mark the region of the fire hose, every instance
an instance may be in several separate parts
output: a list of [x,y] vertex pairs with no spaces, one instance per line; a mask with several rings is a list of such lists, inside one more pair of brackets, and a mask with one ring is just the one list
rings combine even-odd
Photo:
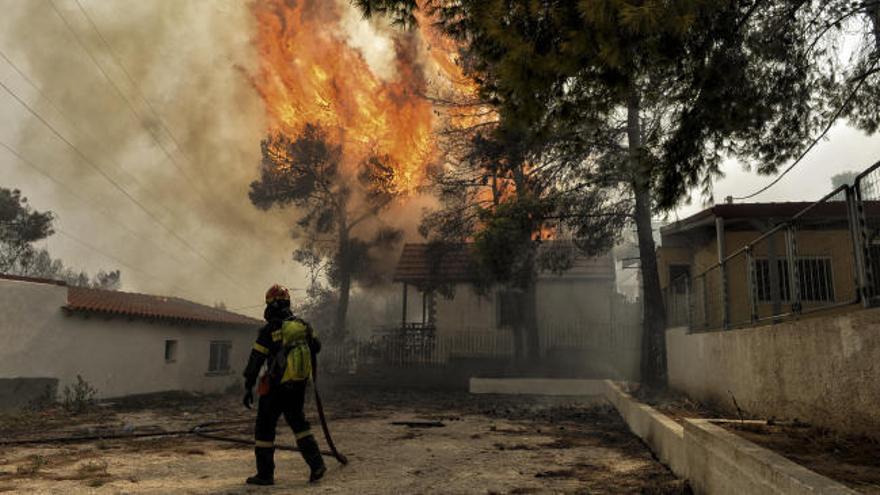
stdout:
[[343,465],[348,465],[348,458],[337,450],[331,436],[325,415],[317,383],[318,367],[317,355],[315,351],[310,348],[311,352],[312,366],[312,376],[315,399],[316,406],[324,435],[329,448],[333,456]]
[[[216,428],[220,426],[226,426],[253,422],[250,420],[242,420],[238,421],[214,422],[201,423],[187,429],[168,430],[148,432],[119,432],[95,434],[60,436],[19,439],[6,439],[0,440],[0,446],[63,443],[72,443],[107,440],[128,439],[161,438],[187,436],[191,435],[207,439],[250,446],[253,447],[253,441],[248,439],[219,435],[220,432],[226,432],[230,428]],[[299,452],[299,448],[287,446],[276,446],[276,449],[288,451]],[[323,456],[334,457],[338,454],[330,451],[320,451]]]
[[[237,421],[220,421],[201,423],[188,429],[168,430],[145,432],[118,432],[98,434],[75,435],[20,439],[8,439],[0,440],[0,446],[55,443],[70,443],[119,439],[146,438],[159,438],[192,435],[207,439],[252,446],[254,441],[235,437],[231,437],[217,434],[228,430],[228,428],[216,428],[220,426],[226,426],[236,424],[249,423],[250,419]],[[330,451],[321,451],[322,456],[331,456],[344,465],[349,464],[346,456],[338,451],[332,439],[326,418],[317,384],[317,357],[314,350],[311,354],[313,366],[313,383],[316,407],[324,435]],[[298,447],[278,446],[275,449],[299,452]]]

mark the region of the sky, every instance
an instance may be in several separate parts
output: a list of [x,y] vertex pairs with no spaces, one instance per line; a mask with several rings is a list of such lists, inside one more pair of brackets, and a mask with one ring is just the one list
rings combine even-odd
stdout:
[[[817,200],[832,191],[831,177],[843,172],[854,171],[862,171],[880,160],[880,136],[868,136],[844,123],[833,126],[824,139],[818,143],[800,163],[779,182],[767,191],[748,200],[750,202],[806,201]],[[713,200],[718,203],[724,202],[727,196],[741,197],[757,191],[772,181],[775,176],[760,175],[753,171],[746,170],[741,163],[729,159],[722,168],[725,176],[714,183]],[[670,217],[670,221],[676,218],[684,218],[703,209],[703,200],[699,191],[694,191],[691,196],[691,204],[681,205]]]
[[[8,90],[0,87],[0,142],[22,156],[26,162],[0,145],[0,186],[21,189],[35,209],[55,211],[57,233],[42,244],[69,266],[90,272],[119,268],[123,273],[123,290],[182,296],[206,304],[221,302],[243,313],[258,314],[264,288],[277,281],[299,289],[305,285],[303,270],[289,259],[293,246],[289,231],[294,219],[290,211],[258,211],[247,199],[248,184],[257,176],[260,140],[266,132],[264,109],[246,74],[253,69],[253,18],[245,3],[237,0],[115,0],[0,0],[0,81]],[[842,124],[835,127],[795,170],[755,201],[799,201],[817,199],[831,189],[831,177],[841,172],[862,170],[880,159],[880,137],[869,137]],[[345,16],[343,29],[372,65],[387,66],[392,46],[355,14]],[[772,179],[743,170],[737,162],[727,162],[714,190],[715,200],[752,193]],[[671,221],[693,214],[704,207],[697,192],[690,205],[683,205],[667,218]]]

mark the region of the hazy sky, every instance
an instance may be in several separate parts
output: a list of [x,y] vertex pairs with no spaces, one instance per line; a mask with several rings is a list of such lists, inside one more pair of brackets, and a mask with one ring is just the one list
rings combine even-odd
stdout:
[[[219,301],[253,314],[266,286],[277,281],[296,287],[304,286],[302,270],[290,261],[292,242],[287,231],[293,220],[289,212],[258,212],[247,200],[248,183],[256,178],[260,139],[265,131],[263,107],[246,76],[254,57],[250,43],[253,21],[245,3],[238,0],[117,0],[113,2],[90,0],[49,0],[0,0],[0,49],[40,90],[36,90],[0,56],[0,81],[36,111],[87,158],[83,159],[0,87],[0,140],[58,181],[53,182],[0,147],[0,186],[21,188],[36,209],[56,211],[61,232],[46,241],[52,253],[73,267],[91,272],[101,269],[121,268],[126,290],[178,295],[207,303]],[[843,171],[860,170],[880,159],[880,137],[869,138],[841,124],[780,184],[754,200],[759,201],[815,200],[831,189],[830,177]],[[726,163],[726,177],[715,185],[715,200],[751,193],[771,179],[741,169],[737,163]],[[392,45],[381,39],[358,17],[346,16],[344,30],[367,51],[366,57],[381,65]],[[680,207],[676,215],[685,216],[702,209],[700,197],[692,205]],[[113,186],[96,167],[120,187]]]

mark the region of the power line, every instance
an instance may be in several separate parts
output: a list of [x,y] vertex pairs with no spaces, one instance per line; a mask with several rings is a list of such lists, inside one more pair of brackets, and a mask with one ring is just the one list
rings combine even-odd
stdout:
[[[104,78],[113,88],[117,94],[126,104],[128,108],[150,137],[162,151],[173,165],[182,175],[199,197],[203,204],[211,211],[211,203],[185,169],[178,162],[172,153],[167,149],[153,130],[143,124],[137,110],[130,100],[102,66],[95,55],[84,42],[53,0],[47,0],[56,14],[60,19],[80,47],[85,52]],[[182,156],[192,165],[194,161],[190,158],[174,134],[166,124],[159,113],[140,88],[137,82],[120,59],[92,17],[79,0],[74,0],[77,6],[105,48],[108,55],[124,74],[135,93],[146,106],[161,128],[168,136]]]
[[120,59],[99,28],[94,20],[79,0],[74,0],[76,4],[106,49],[111,58],[121,70],[139,97],[145,104],[156,119],[164,132],[167,134],[179,152],[193,165],[193,162],[188,155],[174,134],[166,124],[156,109],[140,88],[135,80]]
[[70,147],[82,161],[95,170],[115,188],[119,191],[165,231],[180,242],[233,285],[239,287],[237,282],[222,270],[214,265],[207,257],[176,232],[168,227],[140,202],[100,167],[93,162],[80,150],[47,121],[4,83],[0,80],[0,86],[54,134],[59,139]]
[[127,269],[141,274],[159,283],[164,285],[164,282],[153,275],[147,272],[137,268],[125,262],[119,258],[103,250],[60,228],[56,227],[53,229],[58,233],[91,250],[100,254],[117,263]]
[[[816,137],[806,149],[800,154],[798,158],[773,180],[765,186],[755,192],[745,196],[739,197],[733,197],[734,200],[746,200],[765,192],[776,184],[800,163],[805,157],[828,132],[849,105],[868,77],[862,77],[856,86],[843,103],[831,118],[820,135]],[[866,74],[871,72],[880,62],[880,57],[866,70]]]
[[[165,147],[151,129],[143,123],[137,110],[131,101],[124,93],[118,85],[109,75],[97,59],[92,51],[87,47],[68,20],[62,13],[53,0],[47,0],[51,7],[73,37],[77,43],[83,50],[105,79],[124,102],[130,111],[134,116],[136,121],[141,125],[150,137],[168,158],[195,191],[197,188],[187,172],[180,165],[171,153]],[[161,118],[156,113],[152,116],[161,122]],[[103,39],[99,32],[99,38]],[[123,72],[127,73],[123,67]],[[116,58],[111,55],[111,58]]]
[[0,141],[0,146],[15,157],[22,163],[41,174],[76,199],[86,206],[90,206],[131,235],[144,242],[151,244],[163,253],[181,265],[186,263],[164,248],[153,240],[143,236],[129,227],[123,222],[117,219],[102,209],[95,203],[86,199],[65,183],[57,179],[43,168],[37,165],[25,157],[19,152],[4,142]]
[[[88,131],[86,127],[76,125],[72,118],[68,115],[25,73],[0,49],[0,57],[43,99],[47,102],[54,111],[66,122],[67,126],[83,136],[93,141],[101,144],[101,148],[107,151],[101,140],[97,139]],[[127,173],[119,167],[116,167],[119,172],[132,179],[132,181],[142,187],[144,185],[134,177]],[[169,210],[160,204],[159,207],[164,213],[171,214]]]

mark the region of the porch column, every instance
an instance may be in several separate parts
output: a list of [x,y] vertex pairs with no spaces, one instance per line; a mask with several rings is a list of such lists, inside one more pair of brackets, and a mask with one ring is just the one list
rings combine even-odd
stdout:
[[725,262],[726,252],[724,218],[716,217],[715,222],[718,253],[718,258],[720,266],[721,297],[722,325],[722,329],[728,329],[730,324],[730,316],[727,267]]
[[402,303],[402,313],[401,328],[405,328],[407,316],[407,305],[408,285],[405,281],[403,284]]
[[422,322],[423,328],[426,324],[427,320],[427,292],[426,290],[422,292]]

